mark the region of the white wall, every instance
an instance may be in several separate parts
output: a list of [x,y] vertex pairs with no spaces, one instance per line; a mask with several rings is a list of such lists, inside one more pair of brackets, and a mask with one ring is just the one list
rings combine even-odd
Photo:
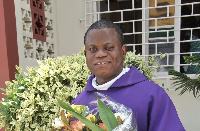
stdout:
[[[35,59],[43,60],[44,58],[55,57],[57,56],[58,51],[57,32],[57,23],[56,14],[57,16],[56,9],[56,0],[49,1],[51,2],[47,4],[48,0],[44,2],[45,20],[46,27],[50,27],[46,29],[46,39],[45,43],[44,41],[34,39],[33,35],[32,22],[32,17],[31,13],[30,0],[14,0],[15,4],[15,11],[17,30],[17,40],[19,56],[19,65],[26,73],[27,69],[26,71],[27,66],[31,67],[38,66],[37,60]],[[39,52],[37,49],[39,48],[43,50]],[[53,53],[49,53],[49,49],[53,51]],[[32,47],[30,48],[27,47]]]
[[[23,30],[23,25],[22,16],[23,18],[21,11],[22,8],[28,6],[28,3],[27,5],[25,4],[22,5],[21,1],[17,0],[13,1],[15,2],[15,14],[16,18],[17,32],[17,36],[18,48],[19,62],[19,66],[22,67],[23,71],[27,72],[26,71],[27,66],[37,66],[38,64],[37,65],[37,61],[36,59],[32,59],[28,58],[26,59],[24,55],[25,49],[24,50],[25,43],[23,39],[23,36],[25,35],[29,35],[31,34],[24,34]],[[29,8],[31,7],[27,8],[30,10]],[[32,34],[30,35],[32,36]]]
[[199,131],[200,129],[200,98],[198,99],[194,98],[193,94],[188,92],[180,96],[181,95],[177,95],[181,92],[178,90],[176,91],[166,91],[172,100],[176,108],[180,119],[183,125],[186,130],[187,131]]
[[58,34],[58,41],[59,45],[58,50],[59,53],[58,54],[59,56],[66,55],[70,55],[74,53],[78,53],[82,49],[84,44],[83,39],[85,31],[85,21],[80,21],[80,19],[84,19],[85,17],[85,0],[57,0],[57,16]]
[[[157,80],[155,80],[157,84],[159,84],[161,87],[163,83],[164,84],[164,88],[168,88],[169,90],[170,91],[166,90],[166,92],[169,96],[173,102],[175,107],[176,107],[177,112],[182,123],[186,130],[187,131],[199,131],[200,129],[200,123],[199,125],[200,119],[200,98],[196,98],[194,97],[192,92],[187,92],[182,95],[179,95],[179,94],[181,91],[181,89],[176,91],[175,90],[176,87],[172,86],[172,83],[175,82],[169,79],[173,76],[170,76],[168,80],[165,78]],[[197,77],[191,77],[195,79]]]

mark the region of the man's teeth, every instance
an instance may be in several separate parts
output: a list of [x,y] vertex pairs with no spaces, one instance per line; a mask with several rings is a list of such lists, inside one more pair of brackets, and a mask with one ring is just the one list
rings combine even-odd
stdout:
[[106,62],[102,62],[104,63],[97,63],[98,65],[102,64],[106,64]]

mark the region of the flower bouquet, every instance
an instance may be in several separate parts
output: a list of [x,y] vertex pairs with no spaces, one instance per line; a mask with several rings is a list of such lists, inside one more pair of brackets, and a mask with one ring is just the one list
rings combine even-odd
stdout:
[[99,111],[94,114],[91,114],[88,107],[84,105],[70,105],[61,101],[61,100],[57,99],[61,107],[67,111],[67,113],[66,114],[63,109],[61,112],[61,116],[60,118],[56,118],[52,130],[83,131],[123,131],[136,131],[137,129],[136,123],[134,117],[133,119],[133,114],[131,110],[123,105],[118,103],[114,101],[110,98],[99,93],[96,94],[98,95],[97,100],[91,102],[90,104],[97,105],[97,110]]

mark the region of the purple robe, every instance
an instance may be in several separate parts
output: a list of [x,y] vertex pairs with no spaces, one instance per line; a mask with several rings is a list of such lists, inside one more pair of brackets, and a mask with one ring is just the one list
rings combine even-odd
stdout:
[[130,70],[116,81],[111,86],[108,90],[96,90],[92,85],[92,80],[94,77],[93,73],[88,80],[85,90],[76,97],[72,104],[82,105],[86,105],[91,108],[89,104],[91,100],[97,99],[93,92],[98,92],[106,95],[110,97],[116,101],[132,109],[136,119],[138,131],[185,131],[185,130],[178,116],[175,108],[171,100],[165,91],[159,86],[153,82],[149,81],[142,73],[133,66],[132,66]]

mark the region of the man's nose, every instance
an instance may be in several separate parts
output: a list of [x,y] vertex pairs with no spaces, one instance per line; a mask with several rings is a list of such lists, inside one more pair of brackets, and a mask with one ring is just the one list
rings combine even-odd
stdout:
[[104,49],[100,49],[97,51],[95,56],[100,58],[103,57],[107,56],[107,51]]

